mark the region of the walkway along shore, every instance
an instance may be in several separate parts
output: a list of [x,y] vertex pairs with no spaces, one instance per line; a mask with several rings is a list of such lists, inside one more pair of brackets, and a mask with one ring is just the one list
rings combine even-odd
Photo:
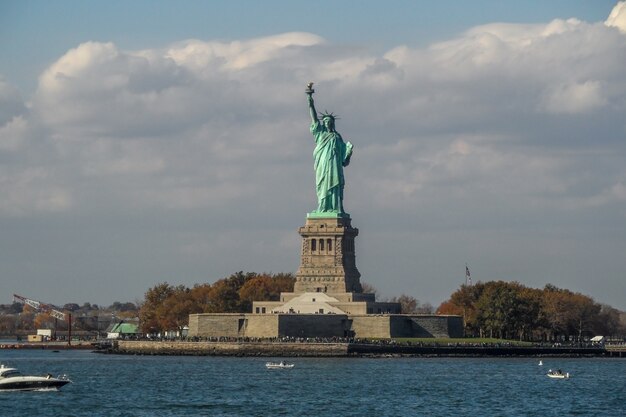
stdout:
[[371,357],[404,356],[491,357],[501,356],[540,357],[558,356],[575,357],[621,357],[622,352],[612,352],[602,347],[528,347],[487,345],[483,346],[463,345],[426,345],[382,343],[341,343],[258,341],[250,342],[174,341],[139,341],[119,340],[100,350],[102,353],[152,355],[234,356],[287,357]]

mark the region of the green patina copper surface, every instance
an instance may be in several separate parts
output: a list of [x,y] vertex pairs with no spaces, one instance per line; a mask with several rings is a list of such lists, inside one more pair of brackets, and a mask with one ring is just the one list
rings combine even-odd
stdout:
[[311,121],[310,130],[315,139],[316,145],[313,153],[318,205],[317,209],[307,215],[310,217],[350,217],[343,209],[343,193],[345,182],[343,168],[349,164],[352,153],[353,145],[349,142],[344,142],[341,136],[335,129],[335,115],[323,113],[319,119],[314,105],[312,83],[310,83],[306,91],[310,111]]
[[307,213],[307,218],[350,218],[349,214],[344,212],[340,213],[341,212],[320,212],[316,210],[309,213]]

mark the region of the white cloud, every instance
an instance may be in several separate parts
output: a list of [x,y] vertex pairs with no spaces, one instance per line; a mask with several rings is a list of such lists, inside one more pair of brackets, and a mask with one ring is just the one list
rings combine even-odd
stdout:
[[566,85],[558,85],[551,89],[548,93],[543,104],[546,111],[557,113],[569,113],[576,114],[594,110],[602,107],[608,103],[602,92],[600,81],[587,81],[586,82]]
[[611,193],[616,200],[619,201],[626,201],[626,182],[621,182],[614,184],[611,188]]
[[206,42],[198,40],[190,40],[174,45],[166,51],[166,56],[172,58],[177,64],[191,69],[198,74],[208,74],[208,69],[219,69],[223,71],[234,71],[241,70],[258,65],[262,63],[280,58],[289,52],[289,48],[311,46],[323,43],[323,39],[313,34],[295,32],[242,41],[222,42]]
[[[477,175],[484,181],[488,174],[478,174],[481,169],[502,181],[512,166],[525,166],[530,170],[516,173],[516,179],[533,178],[532,164],[543,147],[569,140],[570,128],[561,124],[556,131],[546,112],[556,115],[584,115],[593,127],[599,109],[611,117],[626,107],[619,55],[619,40],[607,28],[570,19],[541,25],[491,24],[473,28],[457,39],[437,44],[425,50],[398,47],[379,57],[344,48],[340,51],[320,37],[305,33],[292,33],[240,41],[225,42],[189,40],[160,49],[122,52],[112,43],[87,42],[69,51],[42,74],[30,121],[39,120],[59,157],[93,183],[103,182],[98,188],[106,190],[105,182],[133,179],[118,191],[142,196],[146,203],[186,208],[211,206],[216,194],[226,204],[265,187],[251,186],[249,175],[266,170],[263,166],[297,156],[305,144],[291,136],[306,137],[306,108],[301,94],[293,92],[310,80],[317,81],[320,109],[330,107],[349,116],[347,127],[355,127],[357,154],[384,161],[386,176],[368,179],[383,184],[381,193],[419,194],[427,184],[451,183]],[[509,152],[505,147],[526,142],[522,153]],[[544,172],[548,183],[558,183],[558,172]],[[533,186],[516,186],[518,190],[533,194]],[[62,178],[71,181],[72,173],[65,171]]]
[[28,121],[22,116],[14,116],[11,120],[0,126],[0,152],[15,151],[19,150],[24,144],[28,135]]
[[18,172],[11,172],[6,169],[0,169],[0,187],[3,196],[0,200],[0,216],[21,217],[30,215],[34,212],[53,213],[65,211],[71,208],[72,204],[71,190],[62,185],[50,184],[50,173],[44,169],[32,167]]
[[23,100],[18,90],[8,83],[3,80],[0,75],[0,127],[11,121],[13,118],[21,116],[26,112],[26,108],[23,102]]
[[609,16],[605,22],[605,25],[618,28],[621,32],[626,32],[626,1],[620,1],[612,10]]

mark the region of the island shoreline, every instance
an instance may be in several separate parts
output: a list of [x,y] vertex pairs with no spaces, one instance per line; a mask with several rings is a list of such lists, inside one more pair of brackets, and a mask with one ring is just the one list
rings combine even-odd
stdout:
[[562,347],[478,346],[471,346],[455,344],[448,346],[427,346],[419,344],[370,343],[282,342],[278,341],[266,342],[252,342],[230,341],[224,342],[202,341],[125,341],[115,341],[109,346],[104,347],[98,352],[113,354],[140,355],[208,356],[273,357],[621,357],[621,351],[618,355],[602,347]]

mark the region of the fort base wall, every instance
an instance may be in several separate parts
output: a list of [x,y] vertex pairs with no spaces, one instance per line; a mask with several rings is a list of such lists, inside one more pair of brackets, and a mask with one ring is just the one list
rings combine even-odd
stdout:
[[346,315],[330,314],[326,315],[304,314],[222,314],[207,313],[203,314],[191,314],[189,321],[189,337],[241,337],[264,338],[287,337],[303,337],[307,338],[324,337],[345,337],[349,335],[351,324]]
[[455,316],[384,314],[379,315],[299,314],[211,314],[190,314],[189,329],[189,337],[247,337],[264,338],[287,337],[319,338],[342,337],[372,338],[451,337],[463,337],[463,317]]

